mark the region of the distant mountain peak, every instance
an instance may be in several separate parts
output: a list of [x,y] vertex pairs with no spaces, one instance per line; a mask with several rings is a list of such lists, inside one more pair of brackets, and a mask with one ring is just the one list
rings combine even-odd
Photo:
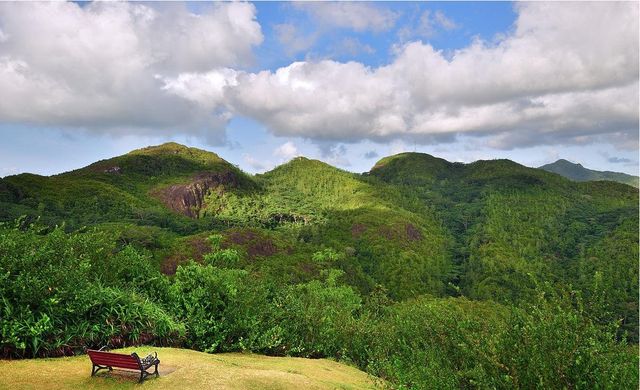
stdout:
[[606,180],[618,182],[636,187],[639,187],[639,180],[637,176],[630,175],[618,172],[592,170],[584,167],[582,164],[573,162],[563,159],[559,159],[553,163],[547,164],[540,167],[539,168],[549,172],[555,173],[574,181],[595,181]]
[[565,159],[559,159],[553,163],[546,165],[551,165],[555,164],[562,165],[566,165],[580,167],[584,168],[582,164],[573,162]]

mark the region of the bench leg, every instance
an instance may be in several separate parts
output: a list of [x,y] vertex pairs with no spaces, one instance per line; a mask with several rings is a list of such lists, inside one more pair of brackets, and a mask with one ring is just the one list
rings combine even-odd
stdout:
[[112,367],[108,366],[102,366],[94,364],[93,363],[91,376],[95,376],[96,373],[100,370],[107,369],[110,371],[112,371]]
[[155,374],[156,378],[159,377],[158,364],[159,366],[160,361],[158,360],[154,365],[155,372],[151,373],[146,370],[141,370],[140,375],[139,383],[142,383],[149,375],[154,374]]
[[[145,382],[144,381],[150,374],[149,372],[145,370],[141,370],[140,375],[139,383]],[[156,371],[156,376],[158,375]]]

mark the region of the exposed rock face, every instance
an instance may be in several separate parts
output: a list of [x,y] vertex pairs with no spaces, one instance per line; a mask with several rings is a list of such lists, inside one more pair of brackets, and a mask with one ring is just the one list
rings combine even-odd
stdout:
[[114,167],[109,167],[105,169],[104,168],[104,173],[115,174],[121,174],[121,168],[118,166],[112,166]]
[[227,171],[226,172],[208,173],[200,173],[193,179],[191,183],[170,186],[159,191],[156,194],[165,205],[171,209],[177,212],[192,218],[198,218],[199,212],[203,208],[205,196],[213,189],[222,186],[234,187],[238,186],[238,178],[233,172]]

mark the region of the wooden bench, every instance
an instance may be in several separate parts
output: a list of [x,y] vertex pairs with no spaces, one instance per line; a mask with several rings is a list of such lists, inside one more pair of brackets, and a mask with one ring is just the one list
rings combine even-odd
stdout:
[[[113,367],[125,369],[140,371],[140,377],[139,382],[141,383],[150,375],[155,373],[156,377],[159,377],[158,366],[160,361],[157,357],[157,353],[150,355],[143,359],[141,359],[135,352],[130,355],[108,352],[100,350],[94,350],[88,349],[87,352],[93,365],[92,368],[92,377],[100,370],[107,369],[112,372]],[[147,371],[151,366],[155,366],[155,371],[151,373]]]

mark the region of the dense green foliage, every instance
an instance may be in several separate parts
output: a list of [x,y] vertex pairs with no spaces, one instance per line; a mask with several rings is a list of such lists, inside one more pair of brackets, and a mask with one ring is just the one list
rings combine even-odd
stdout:
[[[298,158],[263,175],[248,176],[215,155],[171,143],[134,152],[58,176],[19,175],[0,180],[0,237],[0,325],[3,356],[51,356],[81,352],[83,346],[118,346],[139,343],[174,344],[209,352],[248,350],[270,354],[345,359],[401,388],[637,388],[638,355],[628,347],[638,343],[638,190],[611,182],[573,183],[557,175],[504,160],[452,163],[423,154],[406,153],[382,159],[367,175],[351,174],[317,161]],[[188,202],[189,209],[171,208],[172,203]],[[215,173],[212,180],[202,182],[203,173]]]
[[605,299],[614,319],[621,320],[633,343],[638,341],[638,190],[625,185],[606,181],[575,184],[543,171],[524,167],[506,160],[480,161],[467,165],[452,163],[421,154],[406,153],[381,160],[370,174],[403,187],[403,192],[412,194],[433,207],[455,240],[451,253],[454,264],[461,267],[456,285],[464,296],[477,299],[491,299],[502,303],[515,304],[528,301],[535,295],[537,283],[544,281],[552,282],[560,288],[577,289],[586,295],[590,295],[597,278],[605,292]]
[[[116,248],[98,232],[65,234],[59,229],[47,233],[34,227],[25,230],[3,227],[0,248],[3,260],[2,347],[5,354],[16,356],[55,355],[79,352],[83,346],[111,345],[116,346],[145,342],[182,344],[188,347],[209,352],[249,350],[271,354],[316,357],[327,356],[348,360],[371,373],[386,378],[398,388],[456,388],[460,387],[531,388],[578,388],[603,387],[622,388],[637,385],[638,355],[616,338],[616,323],[600,326],[585,307],[596,306],[601,310],[600,290],[595,289],[590,302],[583,302],[579,297],[560,294],[548,285],[542,286],[533,301],[519,308],[461,298],[440,298],[420,297],[395,304],[379,289],[365,300],[351,287],[344,284],[342,271],[328,269],[318,280],[290,285],[278,285],[243,270],[191,263],[180,266],[172,280],[147,266],[150,260],[131,247]],[[337,256],[330,250],[316,255],[316,262]]]
[[17,356],[60,355],[108,343],[115,346],[154,341],[161,344],[179,342],[185,327],[174,320],[170,314],[148,297],[162,297],[161,291],[168,285],[167,280],[154,269],[148,259],[130,246],[116,248],[112,239],[102,233],[66,234],[59,228],[47,234],[33,227],[23,230],[2,227],[0,231],[0,305],[3,354]]

